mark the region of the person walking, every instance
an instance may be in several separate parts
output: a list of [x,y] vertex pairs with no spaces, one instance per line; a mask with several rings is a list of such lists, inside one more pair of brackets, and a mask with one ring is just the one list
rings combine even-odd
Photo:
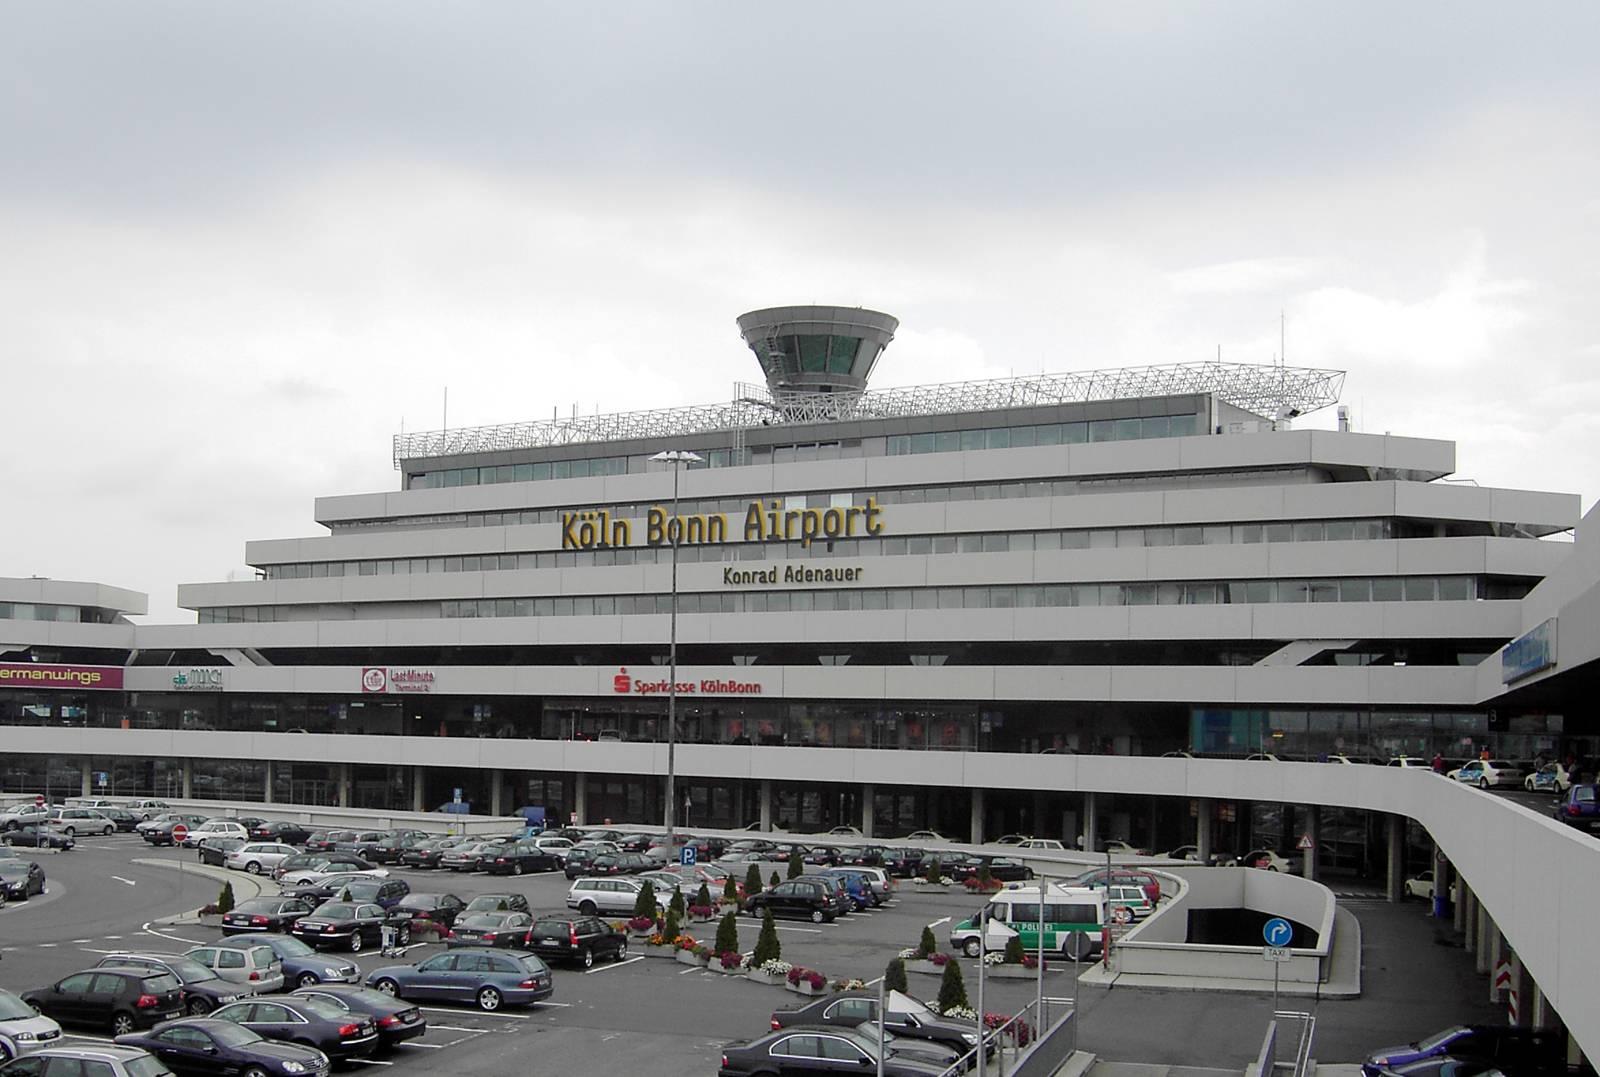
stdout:
[[1432,760],[1431,767],[1434,773],[1442,775],[1446,773],[1446,762],[1441,752],[1436,751],[1435,755]]

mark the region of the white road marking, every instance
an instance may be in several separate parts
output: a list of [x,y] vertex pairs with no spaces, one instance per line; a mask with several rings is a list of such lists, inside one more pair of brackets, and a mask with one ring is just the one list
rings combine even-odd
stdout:
[[151,921],[142,925],[141,930],[148,934],[190,946],[205,945],[205,940],[193,940],[157,931],[151,927]]
[[402,1047],[428,1049],[442,1049],[448,1045],[438,1044],[432,1044],[416,1043],[407,1041],[396,1045]]
[[705,968],[696,966],[698,967],[693,967],[687,968],[678,973],[680,976],[699,971],[705,971]]
[[42,943],[38,945],[42,948],[53,948],[58,945],[55,943]]
[[344,1060],[347,1062],[371,1065],[389,1066],[395,1064],[391,1061],[379,1060],[364,1058],[352,1058]]
[[775,924],[775,929],[781,931],[794,931],[808,933],[822,933],[822,928],[810,928]]
[[584,976],[626,966],[639,961],[645,960],[644,955],[637,955],[619,962],[604,966],[593,968],[584,972]]
[[126,884],[130,886],[137,886],[136,881],[128,878],[113,875],[111,877],[115,880]]
[[87,943],[94,940],[87,938],[82,938],[78,939],[69,940],[74,944],[78,944]]
[[102,938],[106,941],[119,940],[123,937],[120,935],[109,935]]
[[[439,1007],[419,1006],[418,1009],[435,1012],[454,1014],[461,1016],[472,1016],[491,1017],[525,1021],[531,1019],[528,1015],[506,1013],[495,1011],[468,1011]],[[546,1003],[543,1005],[568,1005],[566,1004]]]
[[114,949],[100,949],[89,947],[79,947],[80,951],[98,954],[116,954],[124,951]]

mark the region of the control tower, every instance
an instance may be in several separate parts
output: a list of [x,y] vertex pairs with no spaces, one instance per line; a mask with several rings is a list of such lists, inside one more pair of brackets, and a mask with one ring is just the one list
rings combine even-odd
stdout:
[[753,311],[737,317],[740,333],[759,361],[774,400],[800,393],[862,393],[879,357],[893,338],[899,320],[887,314],[858,307],[806,306],[784,306]]

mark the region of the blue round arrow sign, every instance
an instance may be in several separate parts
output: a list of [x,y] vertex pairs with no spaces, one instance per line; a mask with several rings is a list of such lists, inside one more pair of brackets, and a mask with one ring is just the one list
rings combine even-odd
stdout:
[[1273,917],[1266,922],[1263,929],[1263,937],[1268,946],[1280,947],[1288,945],[1293,936],[1293,927],[1286,919],[1279,917]]

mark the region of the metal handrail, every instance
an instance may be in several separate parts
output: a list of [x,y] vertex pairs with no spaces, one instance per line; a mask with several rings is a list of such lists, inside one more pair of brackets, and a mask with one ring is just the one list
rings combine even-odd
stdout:
[[944,1071],[941,1077],[960,1077],[974,1067],[978,1052],[988,1046],[995,1046],[995,1074],[1004,1077],[1007,1071],[1003,1037],[1015,1034],[1015,1027],[1031,1013],[1033,1017],[1024,1051],[1013,1062],[1013,1068],[1044,1040],[1046,1033],[1053,1027],[1049,1023],[1049,1014],[1052,1006],[1064,1007],[1060,1020],[1072,1020],[1075,1016],[1075,999],[1045,997],[1028,1001],[1021,1010],[993,1029],[988,1028],[979,1015],[979,1044],[967,1051]]
[[[1302,1011],[1275,1011],[1269,1024],[1257,1060],[1257,1077],[1272,1077],[1280,1071],[1286,1071],[1293,1077],[1304,1077],[1309,1067],[1316,1020],[1314,1014]],[[1276,1057],[1280,1022],[1299,1021],[1300,1032],[1292,1060],[1279,1062]]]

